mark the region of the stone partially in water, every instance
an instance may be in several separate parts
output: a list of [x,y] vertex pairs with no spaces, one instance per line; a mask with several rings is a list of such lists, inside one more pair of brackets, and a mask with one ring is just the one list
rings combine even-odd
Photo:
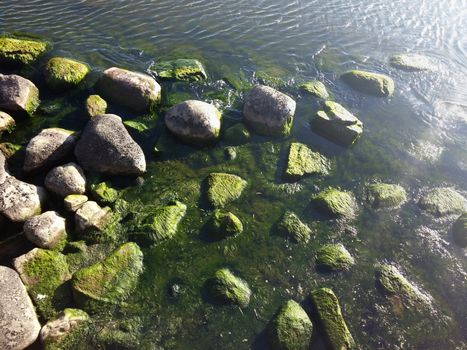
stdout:
[[335,271],[348,270],[355,263],[354,259],[345,247],[341,244],[328,244],[323,246],[317,251],[316,261],[317,267],[324,270]]
[[394,91],[394,81],[389,77],[385,75],[377,73],[369,72],[358,70],[352,70],[342,74],[340,78],[346,83],[355,89],[363,93],[380,97],[384,97],[391,96]]
[[342,217],[351,218],[356,215],[357,208],[357,204],[355,198],[351,192],[346,191],[342,191],[338,189],[334,188],[327,188],[311,198],[313,201],[320,210],[329,215],[335,217]]
[[158,62],[152,66],[151,66],[150,70],[156,72],[157,76],[161,78],[183,80],[203,80],[207,78],[207,75],[203,66],[201,62],[195,59],[174,59],[176,60]]
[[91,187],[91,191],[93,196],[99,203],[104,204],[110,204],[115,202],[119,197],[119,192],[115,189],[111,187],[105,182],[101,182],[96,185],[92,185]]
[[464,213],[457,219],[453,226],[453,227],[452,231],[454,240],[456,244],[463,248],[467,247],[467,213]]
[[287,167],[285,171],[285,174],[287,178],[294,180],[298,179],[306,175],[325,175],[329,174],[331,163],[328,159],[319,153],[311,150],[304,144],[294,142],[290,146]]
[[76,211],[75,218],[75,226],[77,231],[83,233],[94,231],[102,231],[109,222],[111,218],[111,212],[110,208],[106,207],[102,208],[95,202],[91,201],[87,201]]
[[16,124],[15,120],[8,114],[4,112],[0,111],[0,137],[6,130],[6,132],[11,133],[11,132],[14,128]]
[[48,45],[46,42],[30,38],[23,38],[7,37],[5,36],[0,38],[0,63],[15,65],[22,65],[29,64],[33,62],[48,49]]
[[459,214],[464,212],[466,208],[466,202],[464,197],[454,190],[450,188],[435,188],[424,195],[420,198],[419,203],[420,208],[430,213],[438,216],[442,216],[454,214]]
[[67,164],[53,168],[47,175],[45,179],[45,185],[48,190],[57,195],[63,197],[73,194],[84,194],[86,190],[86,179],[83,171],[80,166],[74,163],[67,163]]
[[65,244],[67,236],[64,218],[58,215],[58,213],[54,211],[48,211],[28,219],[23,226],[23,231],[28,240],[30,241],[40,248],[61,250]]
[[313,329],[313,325],[309,317],[303,308],[296,302],[292,300],[288,300],[282,307],[268,326],[268,338],[270,346],[275,350],[307,350],[310,348]]
[[6,75],[0,74],[0,109],[11,114],[21,116],[25,115],[32,116],[36,110],[40,103],[39,96],[39,90],[31,81],[18,75]]
[[98,115],[105,114],[107,109],[107,102],[102,98],[98,95],[91,95],[86,99],[85,106],[86,112],[89,117],[94,117]]
[[405,190],[402,186],[393,184],[379,183],[371,184],[367,187],[367,199],[371,204],[373,208],[391,208],[398,207],[402,204],[407,201],[407,195]]
[[248,142],[251,136],[250,133],[243,123],[238,123],[233,126],[232,126],[225,130],[223,140],[227,143],[231,145],[239,145],[244,144]]
[[229,237],[235,236],[243,232],[243,227],[242,223],[238,217],[233,214],[233,213],[218,209],[216,209],[211,217],[208,222],[206,227],[208,235],[212,239],[218,240],[223,239]]
[[229,269],[225,268],[218,270],[213,278],[207,281],[207,285],[210,295],[214,300],[215,302],[225,304],[232,304],[244,308],[248,306],[252,292],[246,282],[233,274]]
[[296,214],[290,211],[286,211],[277,225],[278,233],[283,235],[289,237],[298,243],[304,243],[308,242],[312,231],[309,226],[302,222]]
[[428,57],[418,54],[408,53],[406,54],[399,54],[395,55],[390,58],[390,64],[394,67],[402,70],[409,71],[416,71],[433,70],[433,63]]
[[227,204],[239,198],[247,185],[246,181],[240,177],[236,175],[224,173],[211,173],[207,179],[207,198],[211,205],[216,208],[222,208]]
[[300,85],[300,88],[310,94],[316,97],[320,98],[324,100],[328,99],[330,97],[325,85],[321,82],[317,80],[312,80],[307,82]]
[[75,87],[80,84],[82,80],[86,77],[90,70],[87,64],[72,59],[61,57],[53,57],[46,63],[44,74],[46,83],[51,89],[58,90]]

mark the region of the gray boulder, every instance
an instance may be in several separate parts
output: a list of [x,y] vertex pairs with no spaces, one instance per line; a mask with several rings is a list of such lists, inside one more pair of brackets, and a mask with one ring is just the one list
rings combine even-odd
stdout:
[[390,58],[390,62],[391,66],[401,70],[410,71],[416,71],[433,70],[434,66],[433,62],[427,57],[419,54],[409,53],[405,53],[403,54],[399,54],[395,55]]
[[7,168],[6,159],[3,153],[3,152],[0,151],[0,184],[4,183],[8,175]]
[[67,238],[65,223],[65,219],[57,214],[55,211],[48,211],[28,219],[23,226],[23,231],[28,240],[30,241],[40,248],[49,249],[62,249],[66,241],[66,236]]
[[32,115],[39,105],[39,89],[29,80],[17,75],[6,75],[0,74],[0,109],[13,114],[24,115]]
[[62,197],[65,197],[71,194],[84,194],[86,190],[86,179],[83,171],[81,167],[76,164],[71,162],[64,165],[53,168],[47,175],[45,179],[45,185],[48,190]]
[[76,230],[80,232],[86,232],[92,230],[101,231],[109,221],[111,217],[111,211],[109,207],[101,208],[96,202],[92,201],[87,201],[76,211],[75,218],[75,222]]
[[6,132],[11,132],[15,126],[15,121],[9,114],[0,111],[0,136],[3,132],[8,131]]
[[346,72],[342,74],[340,78],[346,83],[356,90],[366,94],[375,96],[380,97],[387,97],[392,95],[394,91],[394,81],[389,77],[383,74],[376,73],[358,70],[352,70]]

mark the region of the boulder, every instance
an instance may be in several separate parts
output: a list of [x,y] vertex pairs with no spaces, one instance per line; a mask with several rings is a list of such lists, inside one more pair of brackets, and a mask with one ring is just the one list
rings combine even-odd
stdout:
[[62,128],[50,128],[43,130],[37,135],[30,140],[26,148],[25,152],[24,171],[29,172],[38,171],[56,164],[60,162],[70,155],[75,145],[76,139],[73,132]]
[[394,84],[393,80],[389,77],[385,75],[377,73],[369,72],[358,70],[352,70],[342,74],[340,78],[346,83],[356,90],[366,94],[373,95],[379,97],[384,97],[391,96],[394,91]]
[[328,244],[323,246],[317,251],[316,262],[318,268],[323,270],[330,271],[335,271],[348,270],[355,263],[354,259],[348,251],[343,245],[339,243],[340,244]]
[[6,159],[10,159],[11,158],[21,150],[25,149],[23,148],[25,147],[21,145],[8,142],[2,142],[4,143],[0,143],[0,152],[1,154],[2,152]]
[[219,240],[235,236],[243,232],[243,225],[239,218],[230,212],[219,209],[216,209],[209,220],[206,225],[206,229],[207,233],[211,239],[215,240]]
[[398,69],[408,71],[417,71],[432,70],[434,66],[432,61],[427,57],[419,54],[407,53],[405,54],[399,54],[395,55],[390,58],[390,65]]
[[5,131],[10,133],[14,128],[16,124],[15,120],[8,114],[0,111],[0,135],[2,135]]
[[4,183],[6,179],[9,175],[8,173],[6,157],[4,155],[2,151],[0,151],[0,185]]
[[211,173],[207,178],[207,198],[209,202],[213,207],[218,208],[222,208],[227,204],[239,198],[247,185],[246,181],[240,177],[236,175],[224,173]]
[[7,350],[23,350],[35,342],[39,334],[40,326],[35,309],[29,296],[17,272],[5,266],[0,266],[0,349]]
[[262,85],[257,85],[249,92],[245,99],[243,110],[244,121],[247,126],[255,132],[262,135],[271,136],[286,136],[290,134],[296,107],[296,102],[290,97],[270,87]]
[[246,282],[233,274],[229,269],[224,268],[217,271],[213,277],[207,281],[207,286],[209,294],[214,302],[222,304],[229,304],[236,305],[242,308],[244,308],[248,306],[252,292]]
[[313,131],[335,143],[345,147],[351,145],[360,137],[363,132],[363,123],[355,116],[338,103],[331,101],[327,101],[324,103],[323,110],[318,111],[312,121],[312,127]]
[[98,115],[105,114],[107,109],[107,102],[98,95],[91,95],[86,99],[85,106],[86,112],[89,117],[94,117]]
[[281,306],[279,311],[268,326],[268,338],[270,346],[274,350],[306,350],[310,349],[311,341],[313,330],[313,325],[309,317],[303,308],[296,302],[292,300],[289,300]]
[[119,197],[119,192],[115,189],[111,187],[105,182],[102,182],[91,186],[91,190],[93,198],[102,204],[111,204],[115,202]]
[[81,167],[74,163],[67,163],[67,164],[53,168],[47,175],[45,179],[45,185],[47,189],[58,196],[65,197],[71,194],[84,194],[86,190],[86,179],[83,171]]
[[431,214],[439,216],[451,215],[452,214],[460,214],[464,212],[466,208],[466,202],[464,197],[454,190],[450,188],[435,188],[422,196],[419,201],[419,205],[421,209],[426,211]]
[[206,79],[207,75],[203,66],[201,62],[195,59],[176,59],[174,60],[157,62],[149,68],[153,72],[155,72],[158,77],[167,79],[186,80],[193,80],[197,81]]
[[300,143],[293,142],[290,146],[287,165],[285,172],[286,179],[297,180],[306,175],[328,175],[331,167],[331,162],[324,156],[317,152],[314,152],[305,145]]
[[75,212],[80,208],[88,201],[88,197],[86,195],[73,194],[66,196],[64,199],[64,206],[66,210],[71,212]]
[[75,154],[80,165],[85,169],[89,171],[95,171],[111,175],[140,175],[146,171],[146,162],[144,154],[140,146],[133,140],[124,126],[120,117],[112,114],[106,114],[91,118],[87,124],[75,148]]
[[20,116],[27,115],[31,116],[36,110],[40,103],[39,96],[39,90],[31,81],[18,75],[6,75],[0,74],[0,109],[11,114]]
[[98,82],[98,89],[104,98],[110,101],[132,110],[138,113],[144,113],[149,111],[160,101],[161,93],[161,87],[152,77],[148,75],[119,68],[113,67],[104,71],[102,76]]
[[23,226],[23,231],[27,239],[40,248],[49,249],[55,249],[59,250],[63,248],[66,242],[67,234],[66,232],[65,219],[56,212],[54,211],[48,211],[28,219]]
[[338,218],[338,217],[353,218],[356,214],[357,208],[357,204],[355,198],[351,192],[346,191],[342,191],[338,189],[330,187],[320,192],[312,197],[312,201],[316,204],[317,208],[326,214]]
[[330,96],[327,90],[325,85],[321,82],[317,80],[311,80],[300,85],[299,87],[304,91],[318,98],[325,100],[329,98]]
[[25,38],[7,37],[5,36],[0,38],[0,64],[21,65],[29,64],[33,62],[48,49],[48,45],[46,42],[30,38]]
[[250,139],[251,136],[250,133],[243,123],[238,123],[233,126],[232,126],[225,130],[223,139],[227,144],[234,145],[239,145],[247,143]]
[[77,232],[85,233],[91,231],[102,231],[111,218],[111,210],[107,207],[101,208],[96,202],[92,201],[87,201],[81,206],[77,210],[75,214],[75,224]]
[[90,71],[89,66],[86,64],[72,59],[61,57],[52,57],[46,64],[44,73],[46,84],[52,89],[57,90],[61,90],[78,86]]
[[402,186],[393,184],[379,183],[370,184],[367,188],[367,201],[371,204],[373,208],[391,208],[398,207],[402,204],[407,201],[407,195],[405,190]]
[[165,123],[168,129],[176,136],[183,141],[195,145],[205,145],[215,142],[219,136],[222,116],[221,112],[214,106],[205,102],[194,100],[189,100],[178,104],[167,111],[165,115]]
[[277,225],[277,229],[278,233],[285,236],[290,238],[297,243],[305,243],[309,241],[312,231],[309,226],[302,222],[298,216],[294,213],[290,211],[286,211]]
[[467,213],[464,213],[457,219],[453,226],[452,230],[454,241],[456,244],[463,248],[467,247]]

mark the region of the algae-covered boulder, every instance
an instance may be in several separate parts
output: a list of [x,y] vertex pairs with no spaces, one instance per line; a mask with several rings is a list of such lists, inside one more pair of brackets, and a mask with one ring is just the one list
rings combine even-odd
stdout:
[[57,90],[74,87],[80,84],[82,80],[86,77],[90,70],[87,64],[72,59],[61,57],[52,57],[45,66],[44,75],[46,83],[51,89]]
[[409,53],[403,54],[397,54],[391,57],[390,62],[391,66],[402,70],[409,71],[420,71],[429,70],[433,69],[433,62],[427,57],[419,54]]
[[17,115],[21,116],[25,115],[32,116],[36,110],[40,103],[39,96],[39,90],[31,81],[18,75],[6,75],[0,74],[0,109],[13,115]]
[[240,177],[236,175],[224,173],[211,173],[207,178],[207,198],[209,202],[213,207],[220,208],[224,207],[227,204],[239,198],[247,185],[246,181]]
[[110,204],[115,202],[119,197],[119,192],[115,189],[111,187],[105,182],[101,182],[99,183],[91,186],[91,191],[94,198],[96,200],[102,204]]
[[5,37],[0,37],[0,64],[21,65],[29,64],[33,62],[48,49],[48,44],[45,42],[40,40],[29,38]]
[[318,209],[322,211],[326,214],[335,217],[344,217],[351,218],[356,215],[357,208],[357,204],[354,197],[352,193],[347,191],[342,191],[338,189],[330,187],[320,192],[316,195],[312,197],[312,201],[314,202]]
[[98,115],[105,114],[107,109],[107,103],[103,98],[98,95],[90,95],[86,100],[85,102],[85,106],[86,112],[89,117],[94,117]]
[[207,223],[206,228],[208,234],[211,239],[218,240],[223,239],[229,237],[235,236],[243,232],[243,225],[239,218],[230,212],[219,209],[216,209]]
[[164,61],[158,62],[151,66],[150,70],[156,73],[158,77],[163,78],[169,79],[184,80],[197,80],[195,81],[206,79],[207,75],[203,66],[201,62],[195,59],[174,59],[176,60]]
[[107,258],[100,262],[77,271],[73,276],[72,281],[72,286],[75,302],[84,310],[90,312],[96,311],[102,307],[111,307],[125,300],[135,288],[139,277],[143,270],[143,254],[137,244],[129,242],[124,244],[111,253]]
[[244,122],[249,128],[260,135],[273,136],[286,136],[290,134],[296,107],[296,102],[290,97],[270,87],[261,85],[257,85],[249,92],[245,99],[243,110]]
[[307,350],[310,348],[313,329],[313,325],[309,317],[302,307],[297,302],[290,300],[283,304],[279,311],[275,316],[268,326],[268,340],[270,345],[273,350]]
[[394,84],[393,80],[389,77],[385,75],[377,73],[369,72],[358,70],[352,70],[342,74],[340,78],[346,83],[355,89],[363,93],[380,97],[384,97],[391,96],[394,91]]
[[0,137],[3,133],[4,132],[8,132],[10,133],[14,128],[16,124],[15,120],[8,114],[4,112],[0,111]]
[[62,249],[66,242],[67,234],[66,232],[65,219],[56,212],[54,211],[48,211],[28,219],[23,226],[23,231],[27,239],[40,248],[49,249],[54,249],[58,250]]
[[370,184],[367,188],[367,199],[373,208],[393,208],[399,206],[407,200],[407,195],[405,190],[402,186],[393,184],[379,183]]
[[330,97],[325,85],[321,82],[317,80],[311,80],[300,85],[299,87],[304,91],[314,96],[325,100],[329,98]]
[[453,226],[452,231],[454,242],[458,245],[463,248],[467,247],[467,213],[464,213],[457,219]]
[[323,246],[317,251],[316,262],[318,268],[325,270],[331,271],[335,271],[348,270],[355,263],[354,259],[348,251],[343,245],[339,243],[340,244],[328,244]]
[[252,292],[246,282],[232,273],[228,268],[224,268],[219,270],[215,273],[214,277],[207,281],[207,286],[210,296],[216,303],[237,305],[242,308],[244,308],[248,306]]
[[430,213],[438,216],[442,216],[454,214],[459,214],[465,211],[466,207],[466,202],[464,197],[454,190],[450,188],[435,188],[424,195],[420,198],[419,203],[420,208]]
[[96,202],[92,201],[87,201],[81,206],[77,210],[75,214],[75,226],[77,231],[81,233],[96,231],[102,231],[109,222],[111,218],[111,210],[107,207],[101,208]]
[[71,212],[75,212],[88,201],[88,197],[86,195],[72,194],[67,196],[64,199],[64,206],[66,210]]
[[225,130],[223,140],[227,143],[231,145],[239,145],[244,144],[248,142],[251,136],[250,133],[243,123],[238,123],[233,126],[232,126]]
[[72,194],[84,194],[86,190],[86,178],[82,169],[79,165],[71,162],[64,165],[53,168],[47,175],[45,179],[45,185],[47,189],[58,196],[65,197]]
[[286,170],[285,171],[285,175],[287,179],[296,180],[307,175],[326,175],[330,172],[331,162],[326,157],[317,152],[314,152],[305,145],[301,143],[294,142],[290,146]]
[[313,305],[313,310],[319,320],[328,345],[327,349],[336,350],[347,350],[358,349],[342,315],[338,299],[332,290],[328,288],[319,288],[314,290],[309,294]]
[[304,243],[308,242],[311,235],[312,231],[309,226],[302,222],[298,216],[294,212],[286,211],[283,215],[277,226],[278,233],[290,238],[298,243]]
[[335,143],[345,147],[351,145],[360,137],[363,132],[363,124],[360,120],[341,105],[332,101],[326,101],[324,104],[323,109],[317,112],[311,123],[313,131]]

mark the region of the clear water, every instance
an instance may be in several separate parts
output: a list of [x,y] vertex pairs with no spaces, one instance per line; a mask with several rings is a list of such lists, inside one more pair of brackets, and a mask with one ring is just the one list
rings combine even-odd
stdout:
[[[207,91],[217,91],[221,77],[241,73],[251,82],[257,82],[258,72],[264,72],[285,82],[281,89],[292,94],[298,103],[292,136],[285,140],[254,139],[250,144],[239,148],[237,160],[225,161],[222,142],[213,149],[197,150],[180,144],[166,133],[159,117],[156,128],[147,133],[133,135],[144,148],[150,163],[143,185],[126,187],[124,198],[143,211],[145,206],[163,204],[174,197],[188,204],[188,213],[175,240],[154,248],[144,248],[146,270],[136,291],[125,306],[116,309],[109,324],[127,335],[133,348],[166,349],[262,349],[266,347],[264,329],[281,303],[291,298],[306,304],[308,292],[316,286],[331,286],[338,296],[351,332],[362,349],[463,349],[467,347],[467,254],[452,243],[449,228],[455,217],[437,219],[419,212],[417,200],[428,189],[439,186],[450,186],[467,195],[467,2],[463,0],[393,0],[232,1],[103,1],[61,1],[0,1],[0,31],[25,31],[45,36],[54,42],[54,54],[68,55],[90,63],[96,71],[115,65],[145,72],[152,62],[168,57],[197,57],[206,65],[209,75],[208,84],[183,86],[167,84],[163,88],[186,91],[201,99]],[[249,181],[249,188],[242,198],[228,207],[243,220],[246,230],[241,236],[227,241],[208,243],[200,239],[199,231],[209,214],[199,193],[201,181],[213,170],[236,173]],[[294,87],[300,82],[317,77],[326,82],[336,100],[357,114],[365,125],[364,135],[354,147],[344,150],[311,133],[309,122],[318,106],[316,100],[300,94]],[[373,265],[384,261],[396,263],[411,280],[433,297],[433,311],[399,315],[375,287]],[[291,140],[303,142],[333,159],[334,171],[324,179],[310,178],[299,181],[296,193],[288,194],[280,186],[285,153]],[[248,309],[214,307],[203,299],[202,285],[217,269],[225,266],[232,268],[249,283],[254,293]],[[358,219],[345,225],[318,217],[310,204],[310,195],[330,185],[354,191],[361,204]],[[386,73],[395,79],[396,94],[390,100],[368,97],[351,90],[337,79],[339,73],[351,67]],[[411,199],[400,210],[375,212],[364,204],[364,185],[375,180],[400,183],[408,190]],[[342,242],[356,258],[357,265],[347,273],[320,274],[313,265],[316,249],[326,242]],[[292,210],[316,229],[317,234],[309,244],[299,247],[274,234],[272,228],[286,208]],[[42,128],[53,124],[80,129],[86,120],[77,113],[69,113],[62,107],[63,114],[21,123],[10,140],[24,143]],[[398,52],[417,52],[432,58],[437,68],[431,72],[407,73],[389,67],[388,58]],[[225,126],[242,117],[238,110],[241,101],[231,105],[226,111]],[[177,300],[169,297],[168,288],[175,280],[185,291]],[[70,112],[86,98],[85,94],[69,96]],[[324,349],[320,335],[316,333],[312,349]],[[152,149],[155,145],[163,151],[160,157],[153,156]],[[124,118],[135,117],[114,108]],[[122,341],[115,348],[132,347]],[[350,234],[349,226],[356,229],[357,235]],[[46,100],[54,97],[43,92]]]

